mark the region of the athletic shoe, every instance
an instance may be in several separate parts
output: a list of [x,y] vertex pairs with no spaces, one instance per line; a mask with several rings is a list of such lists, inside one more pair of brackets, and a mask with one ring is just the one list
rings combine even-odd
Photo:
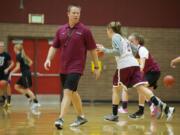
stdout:
[[166,114],[167,118],[167,122],[168,121],[172,120],[174,112],[175,112],[175,108],[173,107],[169,107],[168,109],[168,113]]
[[165,103],[161,103],[159,107],[158,108],[159,111],[157,112],[155,117],[158,119],[159,119],[163,118],[165,111],[165,110],[167,106],[167,104]]
[[128,109],[126,108],[127,109],[123,109],[121,106],[118,110],[119,113],[126,114],[128,113]]
[[104,119],[109,121],[113,121],[117,122],[119,117],[116,115],[110,114],[106,116],[105,115]]
[[4,114],[6,117],[9,116],[10,112],[11,114],[11,109],[7,107],[6,107],[2,109]]
[[11,103],[8,103],[6,99],[3,105],[4,109],[5,108],[11,107]]
[[42,106],[38,103],[32,103],[31,108],[30,106],[32,114],[36,115],[40,115],[42,113],[39,111],[39,107]]
[[62,129],[63,128],[64,120],[61,118],[58,119],[54,122],[56,123],[54,123],[56,128],[58,129]]
[[31,110],[31,113],[34,115],[40,115],[42,113],[38,110]]
[[77,127],[88,122],[87,119],[86,119],[82,117],[78,116],[76,120],[71,124],[70,123],[70,127]]
[[155,117],[158,112],[158,108],[153,104],[150,106],[150,115],[153,117]]
[[134,113],[129,115],[129,118],[136,119],[143,119],[144,117],[144,113],[143,113],[138,110],[138,111]]
[[12,106],[11,103],[7,103],[7,107],[11,107]]
[[7,102],[5,101],[3,105],[3,108],[7,108]]
[[32,103],[31,108],[31,110],[34,110],[41,106],[39,103]]

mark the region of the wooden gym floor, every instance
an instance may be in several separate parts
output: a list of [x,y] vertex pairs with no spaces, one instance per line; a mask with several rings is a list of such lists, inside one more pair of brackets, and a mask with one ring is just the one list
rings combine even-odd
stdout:
[[[180,129],[179,127],[180,123],[180,104],[170,104],[176,107],[176,111],[173,120],[170,122],[166,122],[165,118],[160,120],[157,120],[150,117],[149,113],[149,109],[150,108],[146,107],[145,112],[145,118],[140,120],[133,120],[129,119],[127,114],[119,114],[120,117],[119,122],[115,123],[116,122],[108,122],[103,120],[103,116],[111,112],[111,105],[109,104],[84,105],[84,110],[89,122],[88,123],[77,128],[70,128],[69,125],[75,118],[75,112],[71,106],[68,113],[65,118],[64,130],[57,130],[54,126],[54,121],[58,116],[59,108],[57,104],[56,105],[50,104],[52,105],[43,105],[41,108],[41,115],[37,116],[30,113],[28,106],[18,106],[14,104],[12,107],[7,110],[0,107],[0,135],[180,135]],[[133,112],[137,110],[137,105],[132,103],[128,105],[129,112]]]

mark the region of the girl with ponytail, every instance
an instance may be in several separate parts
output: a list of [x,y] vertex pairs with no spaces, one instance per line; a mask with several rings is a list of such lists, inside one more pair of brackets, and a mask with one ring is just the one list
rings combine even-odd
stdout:
[[11,74],[16,73],[20,68],[22,75],[16,83],[14,87],[15,89],[16,90],[22,94],[24,94],[28,99],[31,104],[31,109],[33,114],[40,114],[39,110],[38,112],[37,109],[39,106],[40,108],[40,104],[39,104],[37,99],[33,92],[32,92],[30,88],[32,87],[32,79],[31,75],[30,66],[31,66],[33,62],[32,61],[26,54],[23,48],[22,44],[17,44],[15,45],[14,46],[14,51],[16,55],[16,65],[14,69],[12,70]]

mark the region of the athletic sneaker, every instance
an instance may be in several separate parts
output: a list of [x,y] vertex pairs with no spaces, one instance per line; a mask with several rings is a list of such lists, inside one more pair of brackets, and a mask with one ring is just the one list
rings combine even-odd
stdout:
[[165,110],[167,106],[167,104],[165,103],[161,103],[159,107],[158,108],[159,111],[156,113],[156,118],[159,119],[163,118],[165,111]]
[[82,117],[78,116],[76,120],[71,124],[70,123],[70,127],[77,127],[88,122],[87,119],[86,119]]
[[128,109],[126,108],[127,109],[123,109],[121,106],[118,110],[119,113],[126,114],[128,113]]
[[134,113],[129,115],[129,118],[136,119],[140,119],[144,118],[144,113],[143,113],[138,110],[138,111]]
[[61,118],[58,119],[54,122],[56,123],[54,123],[56,128],[58,129],[62,129],[63,128],[64,120]]
[[3,108],[7,108],[8,106],[7,107],[7,102],[6,99],[3,105]]
[[11,107],[11,103],[8,103],[6,99],[3,105],[4,109],[5,108]]
[[37,115],[37,116],[41,114],[41,112],[40,111],[35,109],[36,110],[31,110],[31,112],[33,115]]
[[41,106],[39,103],[32,103],[31,108],[31,110],[34,110]]
[[39,107],[42,106],[38,103],[32,103],[31,107],[29,108],[31,108],[31,112],[35,115],[40,115],[42,113],[39,111]]
[[174,112],[175,112],[175,108],[173,107],[169,107],[168,112],[166,115],[167,117],[167,121],[168,121],[172,120]]
[[117,122],[119,117],[116,115],[110,114],[106,116],[105,115],[104,119],[109,121],[113,121]]
[[150,110],[150,115],[153,117],[155,117],[158,112],[158,107],[157,107],[153,104],[151,104],[150,108],[149,106]]

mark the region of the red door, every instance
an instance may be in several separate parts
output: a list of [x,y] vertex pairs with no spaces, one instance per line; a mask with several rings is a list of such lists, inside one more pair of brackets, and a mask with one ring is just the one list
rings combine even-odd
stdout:
[[51,67],[49,71],[46,71],[44,68],[44,64],[48,51],[48,50],[50,46],[47,40],[45,39],[43,40],[37,40],[36,45],[36,49],[37,55],[36,53],[37,68],[37,72],[39,73],[37,81],[38,86],[37,84],[38,93],[43,94],[59,94],[60,92],[60,88],[59,71],[59,50],[56,54],[51,64]]
[[[33,91],[37,94],[58,94],[60,93],[60,89],[59,70],[59,50],[56,54],[52,62],[52,67],[51,65],[50,71],[45,71],[44,66],[44,62],[46,58],[48,51],[49,47],[50,47],[49,43],[47,39],[23,39],[23,46],[26,53],[33,61],[33,65],[31,67],[33,83],[32,91]],[[16,61],[15,54],[13,50],[14,42],[14,40],[9,41],[8,50],[13,60]],[[18,93],[14,90],[14,85],[18,79],[20,77],[18,76],[13,76],[11,85],[13,94],[14,93]]]

